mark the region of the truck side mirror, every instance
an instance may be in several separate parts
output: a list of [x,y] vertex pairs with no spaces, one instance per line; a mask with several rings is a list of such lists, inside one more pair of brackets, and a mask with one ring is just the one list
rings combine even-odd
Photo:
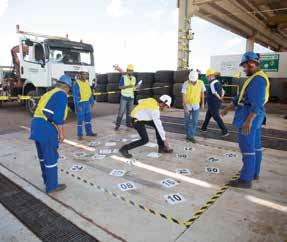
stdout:
[[26,39],[24,43],[25,43],[25,45],[29,46],[33,46],[34,45],[32,41],[30,39]]

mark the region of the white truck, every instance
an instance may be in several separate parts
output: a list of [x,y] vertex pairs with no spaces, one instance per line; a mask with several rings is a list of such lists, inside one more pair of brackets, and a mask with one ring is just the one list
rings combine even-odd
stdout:
[[[52,36],[22,31],[17,24],[17,32],[20,36],[19,39],[19,45],[15,46],[11,51],[13,62],[13,66],[12,71],[4,74],[2,72],[2,79],[0,74],[0,97],[0,102],[17,100],[18,95],[36,97],[21,102],[25,104],[27,111],[32,115],[36,107],[38,98],[48,90],[52,88],[59,77],[64,74],[69,75],[74,82],[78,76],[80,71],[88,71],[90,86],[93,86],[95,81],[95,71],[93,50],[93,46],[82,42],[83,41],[77,42],[69,40],[68,37],[62,37]],[[72,101],[70,97],[70,103],[72,107]],[[8,99],[4,99],[6,95]]]

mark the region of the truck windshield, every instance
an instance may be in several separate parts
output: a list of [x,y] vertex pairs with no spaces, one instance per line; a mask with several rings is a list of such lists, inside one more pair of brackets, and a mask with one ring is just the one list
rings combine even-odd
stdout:
[[56,63],[60,63],[76,65],[93,65],[93,57],[92,52],[88,51],[75,49],[67,48],[60,48],[50,47],[49,54],[49,60],[52,62]]

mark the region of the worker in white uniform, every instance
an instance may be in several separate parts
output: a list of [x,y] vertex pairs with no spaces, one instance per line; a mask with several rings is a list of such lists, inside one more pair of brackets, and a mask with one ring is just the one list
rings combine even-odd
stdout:
[[127,158],[131,158],[132,156],[128,151],[137,147],[142,146],[149,142],[149,138],[146,129],[145,125],[151,126],[155,129],[156,133],[156,137],[158,145],[158,153],[172,153],[173,151],[169,146],[163,126],[160,117],[160,111],[162,111],[167,107],[171,107],[172,98],[167,95],[162,95],[157,102],[157,100],[153,98],[150,98],[139,100],[139,104],[132,110],[131,115],[132,120],[134,127],[137,131],[140,137],[140,139],[136,141],[130,143],[123,146],[119,151],[123,156]]

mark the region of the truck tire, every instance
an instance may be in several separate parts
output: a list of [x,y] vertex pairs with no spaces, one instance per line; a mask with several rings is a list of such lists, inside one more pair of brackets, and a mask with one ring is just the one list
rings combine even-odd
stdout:
[[[156,95],[163,95],[165,94],[170,95],[171,93],[171,88],[172,86],[166,83],[154,83],[153,88],[156,88],[154,89],[153,90],[153,94]],[[160,87],[162,88],[159,88]]]
[[162,71],[157,71],[155,74],[155,82],[162,83],[173,83],[173,79],[174,71],[166,70],[160,70]]
[[143,80],[143,82],[148,81],[154,82],[154,79],[155,73],[151,72],[138,72],[137,75],[137,81]]
[[[97,84],[95,88],[95,92],[103,93],[107,92],[107,85],[105,84]],[[99,95],[96,95],[95,97],[97,102],[108,102],[108,94],[103,94]]]
[[[32,117],[36,109],[39,99],[28,99],[30,100],[26,100],[25,105],[27,111]],[[27,96],[35,97],[38,96],[36,90],[30,90],[29,92],[28,90]]]
[[173,80],[174,78],[174,83],[182,83],[186,81],[187,79],[188,81],[189,71],[187,70],[182,70],[178,71],[175,71],[174,73]]
[[95,91],[98,92],[102,92],[100,93],[105,92],[107,91],[107,85],[105,84],[97,84],[95,87]]
[[172,92],[173,96],[181,96],[182,95],[181,92],[182,87],[182,83],[174,83],[173,87],[173,91]]
[[108,83],[107,74],[97,74],[96,77],[96,83],[99,84],[107,84]]
[[180,109],[183,109],[182,100],[182,98],[180,97],[175,97],[173,101],[173,103],[172,107]]
[[108,73],[107,76],[107,81],[109,84],[114,83],[119,83],[119,81],[122,75],[121,73]]

